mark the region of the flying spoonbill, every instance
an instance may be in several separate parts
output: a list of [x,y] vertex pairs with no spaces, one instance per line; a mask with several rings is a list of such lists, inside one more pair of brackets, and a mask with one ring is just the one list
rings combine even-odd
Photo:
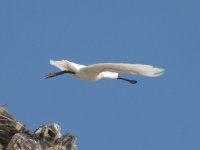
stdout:
[[48,74],[45,78],[46,79],[60,75],[65,74],[71,74],[78,78],[88,81],[94,81],[99,80],[105,78],[115,79],[127,81],[133,84],[138,83],[136,82],[138,81],[125,78],[124,78],[117,73],[118,72],[130,74],[134,74],[146,76],[151,77],[156,77],[161,75],[164,73],[164,69],[154,67],[150,65],[138,64],[134,64],[114,63],[102,63],[90,65],[87,66],[74,63],[67,60],[63,60],[59,61],[50,60],[50,64],[54,66],[55,66],[61,70],[60,72],[52,72]]

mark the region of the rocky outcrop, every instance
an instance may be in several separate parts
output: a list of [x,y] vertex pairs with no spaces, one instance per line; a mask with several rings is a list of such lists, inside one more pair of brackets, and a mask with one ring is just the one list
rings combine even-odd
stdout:
[[66,134],[62,135],[60,130],[61,130],[60,126],[57,124],[53,124],[43,125],[41,126],[33,132],[32,132],[26,128],[23,124],[16,120],[4,107],[0,107],[0,150],[76,150],[76,137],[70,134]]

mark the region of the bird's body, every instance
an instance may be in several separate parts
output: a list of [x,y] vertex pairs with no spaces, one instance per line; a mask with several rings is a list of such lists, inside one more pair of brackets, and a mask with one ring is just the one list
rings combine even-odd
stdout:
[[[68,73],[72,74],[76,77],[87,81],[94,81],[99,80],[105,78],[115,79],[119,79],[128,81],[132,83],[136,83],[138,81],[126,79],[121,77],[117,72],[127,73],[128,74],[135,74],[152,77],[156,77],[161,75],[164,73],[164,69],[157,68],[150,65],[137,64],[133,64],[113,63],[102,63],[90,65],[88,66],[77,64],[76,63],[65,60],[58,61],[50,60],[50,64],[54,66],[55,66],[61,70],[61,72],[47,74],[46,78],[48,78],[52,77],[66,73]],[[115,71],[117,71],[116,72],[112,72]]]

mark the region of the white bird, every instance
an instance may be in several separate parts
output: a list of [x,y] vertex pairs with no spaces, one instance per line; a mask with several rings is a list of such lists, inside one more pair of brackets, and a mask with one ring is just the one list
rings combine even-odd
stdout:
[[[67,60],[63,60],[59,61],[50,60],[50,64],[54,66],[55,66],[61,70],[60,72],[52,72],[48,74],[45,78],[45,79],[53,77],[64,74],[71,74],[78,78],[88,81],[94,81],[99,80],[105,78],[113,79],[117,79],[127,81],[133,84],[137,83],[137,81],[124,78],[117,73],[118,72],[130,74],[134,74],[146,76],[151,77],[156,77],[161,75],[164,73],[164,69],[154,67],[150,65],[138,64],[134,64],[114,63],[102,63],[90,65],[87,66],[74,63]],[[115,71],[117,72],[112,72]]]

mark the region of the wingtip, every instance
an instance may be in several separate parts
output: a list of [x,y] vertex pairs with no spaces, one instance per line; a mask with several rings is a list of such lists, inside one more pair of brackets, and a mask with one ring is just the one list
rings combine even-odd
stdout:
[[158,68],[160,69],[156,71],[153,75],[153,77],[157,77],[163,75],[165,73],[165,69]]
[[56,61],[53,60],[50,60],[49,63],[51,64]]

